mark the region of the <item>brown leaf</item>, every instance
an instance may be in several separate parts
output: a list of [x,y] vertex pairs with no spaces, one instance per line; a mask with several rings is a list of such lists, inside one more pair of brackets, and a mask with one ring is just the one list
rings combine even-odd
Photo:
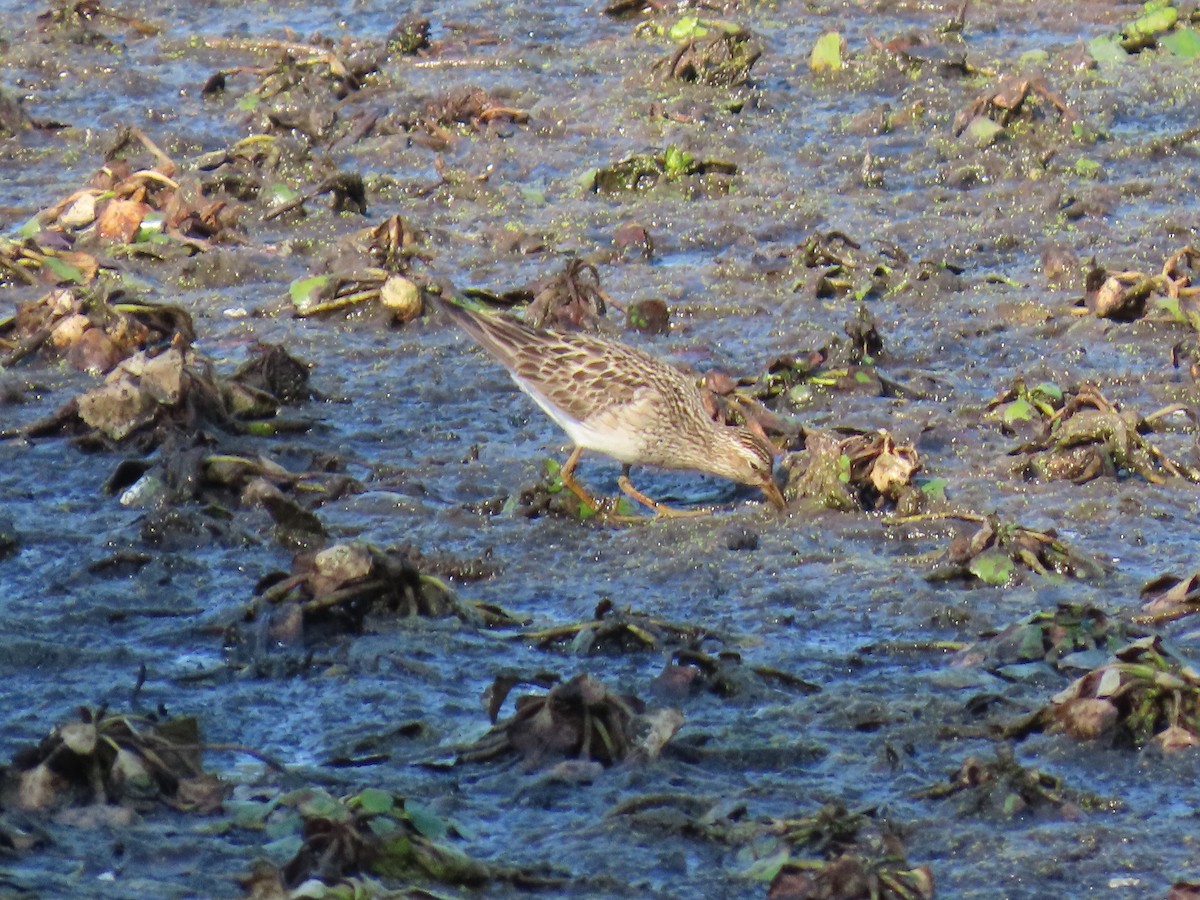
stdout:
[[67,785],[66,781],[47,767],[44,762],[20,774],[16,802],[20,809],[31,812],[49,809],[60,803]]
[[683,715],[678,709],[667,708],[643,715],[640,724],[646,730],[638,737],[634,749],[639,759],[646,761],[656,759],[667,744],[679,730],[684,721]]
[[82,807],[70,807],[57,812],[53,818],[56,823],[78,829],[126,829],[138,821],[138,814],[132,807],[114,804],[96,803]]
[[121,352],[107,334],[101,328],[88,328],[70,349],[67,355],[68,362],[77,370],[98,374],[108,373],[121,361]]
[[894,497],[898,491],[909,484],[913,475],[921,466],[916,451],[911,447],[896,447],[889,436],[884,449],[876,460],[870,470],[870,481],[883,496]]
[[1119,712],[1114,704],[1105,699],[1079,698],[1068,702],[1056,708],[1054,712],[1055,717],[1068,733],[1081,740],[1091,740],[1101,736],[1110,730],[1118,722]]
[[157,402],[169,405],[179,402],[183,392],[184,356],[181,351],[173,348],[155,357],[147,360],[142,364],[139,384],[141,388]]
[[177,809],[205,814],[209,814],[220,810],[227,792],[227,786],[216,776],[205,773],[198,776],[180,779],[174,798],[168,800]]
[[54,327],[49,339],[51,344],[59,350],[67,350],[76,344],[80,338],[91,326],[91,322],[89,318],[81,313],[75,313],[65,317]]
[[1171,725],[1153,738],[1152,742],[1156,744],[1164,751],[1171,752],[1183,750],[1200,745],[1200,737],[1178,725]]
[[59,728],[56,733],[65,746],[73,752],[81,756],[91,756],[95,750],[97,739],[96,725],[89,722],[80,722],[66,725]]
[[358,544],[338,544],[321,551],[315,556],[314,567],[319,575],[336,583],[341,584],[366,578],[373,568],[374,562],[368,548]]
[[131,243],[144,218],[150,211],[150,207],[142,201],[113,199],[104,206],[96,220],[96,232],[102,239],[118,243]]
[[152,419],[156,404],[147,394],[126,380],[120,380],[103,384],[80,395],[77,402],[80,419],[87,425],[103,433],[113,440],[121,440]]

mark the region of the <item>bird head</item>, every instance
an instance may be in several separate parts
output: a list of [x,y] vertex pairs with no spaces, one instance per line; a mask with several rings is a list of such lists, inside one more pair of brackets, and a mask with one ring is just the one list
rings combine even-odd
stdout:
[[786,501],[774,478],[774,463],[775,449],[766,439],[756,432],[741,426],[725,426],[724,430],[734,452],[717,460],[716,455],[709,460],[711,472],[744,484],[759,487],[775,507],[781,510],[786,507]]

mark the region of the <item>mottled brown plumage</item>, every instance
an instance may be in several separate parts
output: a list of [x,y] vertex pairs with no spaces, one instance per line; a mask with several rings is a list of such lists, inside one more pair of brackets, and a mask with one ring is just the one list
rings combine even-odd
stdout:
[[638,349],[605,338],[579,333],[564,333],[531,327],[508,317],[479,314],[451,303],[444,306],[450,317],[508,370],[520,388],[565,430],[576,446],[562,469],[563,483],[585,502],[596,503],[570,476],[584,449],[602,452],[626,465],[620,483],[627,494],[662,514],[674,513],[634,489],[626,477],[630,465],[639,464],[704,472],[761,488],[775,506],[784,507],[783,497],[773,478],[773,450],[767,442],[746,428],[717,422],[706,412],[700,390],[692,377]]

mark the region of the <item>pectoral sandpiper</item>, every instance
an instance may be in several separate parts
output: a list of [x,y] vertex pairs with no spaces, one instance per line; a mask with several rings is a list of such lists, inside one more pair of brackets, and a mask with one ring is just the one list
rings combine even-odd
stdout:
[[480,314],[449,302],[442,305],[453,321],[508,370],[518,386],[567,432],[575,447],[559,472],[562,482],[579,500],[597,510],[603,507],[572,477],[583,450],[595,450],[624,464],[618,484],[628,496],[652,509],[658,516],[693,515],[698,511],[678,511],[652,500],[632,486],[627,475],[632,464],[698,471],[759,487],[780,510],[786,503],[773,477],[773,449],[765,439],[745,427],[718,423],[707,411],[699,388],[691,376],[643,351],[606,338],[580,333],[564,333],[532,327],[505,316]]

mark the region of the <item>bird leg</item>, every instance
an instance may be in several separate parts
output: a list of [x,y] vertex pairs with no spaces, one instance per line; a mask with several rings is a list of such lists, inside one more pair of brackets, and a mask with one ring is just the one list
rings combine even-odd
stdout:
[[[601,500],[591,495],[574,477],[574,472],[585,448],[576,446],[561,467],[559,473],[560,481],[580,502],[604,516],[622,522],[645,521],[645,517],[623,516],[615,513],[612,508],[614,500]],[[627,496],[653,511],[658,518],[677,518],[703,516],[708,514],[711,510],[679,510],[656,501],[649,497],[633,486],[628,477],[630,465],[626,464],[618,481],[618,485]]]
[[574,478],[573,474],[581,456],[584,448],[576,446],[560,468],[559,475],[562,485],[578,498],[581,503],[598,512],[603,508],[602,502],[589,494]]
[[654,511],[657,517],[668,518],[674,518],[695,517],[709,514],[711,510],[702,509],[696,510],[681,510],[673,508],[654,500],[633,486],[629,479],[628,475],[631,468],[629,464],[625,464],[621,475],[618,479],[618,484],[622,491],[632,499]]

